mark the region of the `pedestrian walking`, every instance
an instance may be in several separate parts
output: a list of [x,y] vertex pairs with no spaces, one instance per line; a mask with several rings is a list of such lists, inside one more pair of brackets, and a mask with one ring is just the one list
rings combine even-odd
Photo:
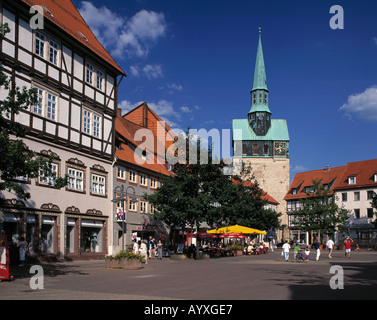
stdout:
[[320,261],[319,260],[321,253],[321,244],[319,239],[318,237],[315,243],[316,255],[316,261]]
[[307,247],[306,245],[305,252],[305,258],[306,264],[309,260],[310,250],[308,245]]
[[145,264],[148,264],[148,256],[147,252],[148,250],[147,246],[146,241],[143,240],[141,243],[140,248],[140,253],[144,258]]
[[155,255],[156,247],[155,238],[151,238],[153,239],[150,242],[150,259],[153,259],[151,260],[155,259]]
[[328,249],[329,253],[328,257],[331,259],[332,258],[332,254],[334,245],[334,243],[331,237],[330,237],[326,244],[326,245]]
[[287,262],[289,258],[289,254],[290,246],[287,240],[286,240],[283,246],[282,247],[282,255],[284,255],[285,262],[286,260]]
[[350,237],[349,235],[345,241],[344,240],[345,250],[345,257],[347,257],[347,253],[348,253],[348,257],[350,260],[351,250],[351,246],[353,242],[353,241]]
[[136,254],[140,253],[139,252],[139,246],[136,239],[132,240],[134,241],[133,248],[133,252]]
[[25,262],[26,252],[27,246],[27,242],[26,242],[24,237],[20,237],[19,241],[17,245],[19,248],[19,255],[20,265],[18,266],[23,266]]
[[162,252],[163,246],[161,241],[160,239],[157,245],[158,257],[161,261],[162,257]]

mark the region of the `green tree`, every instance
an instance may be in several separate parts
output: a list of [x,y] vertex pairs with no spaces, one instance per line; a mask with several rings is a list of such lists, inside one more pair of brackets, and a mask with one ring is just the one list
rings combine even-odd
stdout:
[[[17,183],[15,178],[21,176],[31,178],[36,178],[40,175],[53,177],[55,182],[53,186],[60,188],[67,184],[67,177],[55,177],[55,173],[52,172],[51,165],[53,157],[40,156],[26,146],[22,139],[25,135],[25,128],[20,124],[11,120],[17,114],[22,110],[26,109],[37,102],[35,89],[20,88],[15,85],[15,80],[7,76],[0,70],[0,90],[6,91],[7,95],[5,99],[0,101],[0,152],[1,156],[0,161],[0,192],[6,190],[10,192],[14,192],[20,199],[27,199],[31,196],[29,192],[26,192],[21,184]],[[8,24],[0,25],[0,41],[4,38],[5,34],[10,31]]]
[[319,235],[326,234],[333,234],[335,231],[344,229],[347,221],[349,212],[343,208],[339,208],[336,202],[337,198],[329,189],[329,188],[321,184],[319,180],[313,179],[313,185],[310,189],[306,191],[306,197],[300,200],[302,207],[294,212],[294,225],[302,231],[311,232],[318,232]]
[[[198,231],[201,224],[205,222],[211,226],[216,224],[220,227],[232,224],[237,224],[254,227],[265,230],[279,226],[279,214],[272,210],[265,210],[264,207],[267,201],[262,199],[263,192],[255,180],[245,183],[238,177],[232,177],[223,173],[225,165],[223,161],[215,161],[210,148],[203,150],[199,140],[196,145],[191,136],[187,134],[184,140],[181,136],[176,142],[175,159],[177,163],[174,164],[172,176],[162,178],[162,186],[153,194],[144,196],[156,209],[155,218],[163,221],[172,227],[188,225]],[[200,163],[200,151],[207,153],[208,162]],[[191,153],[196,150],[194,157]]]

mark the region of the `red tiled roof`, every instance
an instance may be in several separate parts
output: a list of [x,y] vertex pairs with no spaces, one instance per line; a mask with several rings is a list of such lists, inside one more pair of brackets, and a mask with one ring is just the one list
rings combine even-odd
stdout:
[[89,49],[116,69],[122,76],[126,74],[99,42],[87,24],[74,5],[71,0],[20,0],[29,6],[38,5],[43,6],[49,10],[50,14],[44,10],[44,17],[66,32],[71,36],[77,40],[83,45]]
[[[139,141],[135,141],[135,135],[138,130],[143,129],[148,129],[127,119],[118,114],[115,120],[115,128],[117,135],[121,137],[121,149],[116,149],[115,154],[120,160],[127,162],[134,165],[139,166],[152,171],[166,175],[172,174],[167,170],[167,166],[158,162],[157,159],[157,144],[159,142],[154,134],[153,137],[153,144],[147,145],[147,140]],[[153,163],[148,163],[148,161],[143,161],[134,151],[136,147],[141,144],[148,150],[148,157],[153,157]],[[161,160],[161,156],[165,159],[165,154],[159,156]],[[154,133],[151,129],[149,132],[153,134]]]
[[157,160],[154,156],[154,162],[153,164],[149,164],[146,162],[141,165],[143,161],[126,143],[122,143],[121,145],[121,149],[116,149],[115,154],[119,159],[126,162],[143,168],[151,171],[165,175],[170,175],[170,172],[166,169],[164,165],[160,164],[157,163]]
[[[377,159],[370,160],[356,162],[348,163],[345,169],[340,177],[338,182],[334,189],[339,190],[339,189],[358,188],[372,186],[377,187],[377,182],[374,181],[374,175],[377,174]],[[348,177],[356,177],[356,185],[348,185]]]
[[[291,200],[303,198],[307,196],[305,192],[305,187],[313,186],[313,180],[316,179],[320,181],[322,185],[333,183],[331,189],[332,192],[339,190],[361,188],[370,186],[377,187],[377,182],[374,182],[374,174],[377,174],[377,159],[369,160],[348,163],[347,165],[338,167],[330,168],[328,170],[324,169],[309,171],[296,174],[292,182],[289,190],[283,200]],[[356,184],[352,185],[348,184],[348,178],[353,176],[356,177]],[[293,189],[297,189],[297,194],[293,194]]]

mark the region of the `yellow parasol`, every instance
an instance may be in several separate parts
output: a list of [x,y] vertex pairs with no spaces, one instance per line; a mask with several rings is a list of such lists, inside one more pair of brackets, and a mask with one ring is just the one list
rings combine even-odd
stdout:
[[224,227],[207,231],[207,233],[214,234],[234,233],[249,234],[266,234],[267,232],[252,228],[237,225],[233,225],[233,226]]

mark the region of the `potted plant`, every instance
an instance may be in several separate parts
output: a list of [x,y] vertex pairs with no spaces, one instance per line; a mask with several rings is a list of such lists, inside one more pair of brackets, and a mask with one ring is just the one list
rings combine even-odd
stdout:
[[137,270],[142,268],[142,262],[144,259],[143,255],[137,254],[133,253],[135,252],[129,251],[120,251],[118,254],[114,255],[106,256],[106,268],[115,269]]
[[243,251],[244,247],[241,245],[230,245],[232,246],[228,246],[228,250],[229,249],[233,250],[235,256],[240,255],[244,254],[243,253]]

